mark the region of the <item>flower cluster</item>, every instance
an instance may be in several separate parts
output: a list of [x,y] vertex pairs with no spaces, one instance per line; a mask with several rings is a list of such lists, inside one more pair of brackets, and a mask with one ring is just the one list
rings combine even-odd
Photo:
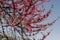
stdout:
[[[51,13],[52,10],[50,8],[44,15],[41,13],[45,12],[46,8],[44,7],[41,9],[38,8],[38,4],[40,6],[46,2],[49,2],[51,0],[0,0],[0,25],[3,26],[3,24],[6,24],[8,26],[15,27],[16,26],[20,28],[21,28],[21,30],[25,31],[23,33],[29,33],[29,36],[31,36],[33,32],[37,32],[32,35],[34,35],[38,33],[39,31],[47,29],[47,27],[53,24],[54,23],[55,23],[56,20],[55,20],[52,22],[47,24],[36,24],[41,22],[45,20],[44,19],[48,17]],[[3,23],[3,21],[1,20],[4,20],[5,23]],[[40,2],[40,4],[37,3]],[[34,29],[35,28],[37,29]],[[16,28],[16,30],[17,30],[17,29]],[[26,34],[26,35],[27,35],[28,34]],[[3,18],[3,19],[2,19],[2,18]]]

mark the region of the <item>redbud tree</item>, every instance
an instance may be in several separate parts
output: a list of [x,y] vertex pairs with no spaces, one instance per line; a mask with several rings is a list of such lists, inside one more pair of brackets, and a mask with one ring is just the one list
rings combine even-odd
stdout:
[[[45,31],[48,27],[51,26],[53,23],[55,23],[55,22],[58,19],[55,20],[46,24],[38,24],[44,21],[51,14],[51,11],[52,11],[53,5],[50,8],[46,13],[44,13],[46,9],[43,4],[50,2],[50,0],[0,0],[0,25],[2,27],[2,31],[6,39],[9,40],[7,35],[5,34],[4,27],[9,27],[9,26],[12,27],[14,29],[14,32],[17,31],[18,34],[21,36],[21,40],[37,40],[34,37],[32,39],[28,37],[34,36],[39,33],[40,31]],[[43,37],[38,39],[38,40],[44,40],[52,32],[49,32],[47,34],[42,34],[43,36]],[[42,6],[42,8],[38,7],[38,6]],[[3,22],[2,20],[4,20]],[[43,13],[44,13],[44,14]],[[15,40],[15,39],[14,39]]]

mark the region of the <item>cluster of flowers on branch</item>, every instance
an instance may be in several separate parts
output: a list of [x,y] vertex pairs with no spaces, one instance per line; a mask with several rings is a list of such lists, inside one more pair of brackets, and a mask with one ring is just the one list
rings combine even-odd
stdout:
[[[4,27],[10,26],[13,27],[14,31],[17,31],[21,36],[23,40],[27,40],[24,38],[24,34],[26,36],[33,36],[37,34],[39,32],[43,30],[46,30],[48,27],[49,26],[53,24],[53,22],[54,24],[57,19],[52,22],[45,24],[36,24],[42,22],[43,21],[50,15],[52,10],[51,11],[51,7],[44,15],[41,13],[45,12],[46,8],[44,7],[41,9],[38,8],[38,4],[40,6],[46,2],[50,2],[50,0],[0,0],[0,26],[2,26],[2,29],[4,34],[6,38],[8,38],[5,34],[4,29]],[[40,40],[44,40],[45,39],[45,35],[44,37]],[[48,35],[51,33],[46,34]],[[39,4],[37,3],[40,2]],[[3,20],[5,21],[2,21]],[[18,29],[19,28],[21,29]],[[7,40],[8,40],[9,39],[7,39]]]

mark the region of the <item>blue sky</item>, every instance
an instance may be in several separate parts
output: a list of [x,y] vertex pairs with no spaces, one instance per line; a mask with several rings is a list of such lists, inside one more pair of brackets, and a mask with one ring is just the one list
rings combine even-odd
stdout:
[[[53,29],[52,33],[44,40],[60,40],[60,19],[58,20],[54,23],[54,26],[53,24],[50,28],[46,29],[49,30]],[[51,0],[51,2],[49,3],[54,4],[54,8],[52,10],[52,14],[45,20],[46,21],[42,23],[51,22],[55,19],[60,16],[60,0]],[[37,39],[40,35],[40,32],[37,37],[36,35]],[[49,5],[47,4],[46,4],[47,6]]]
[[[56,20],[56,23],[52,26],[53,30],[50,36],[45,39],[48,40],[60,40],[60,18],[57,22]],[[53,14],[51,15],[52,19],[54,19],[59,16],[60,16],[60,7],[59,3],[60,5],[60,0],[52,0],[53,4],[55,5],[53,10]]]
[[[48,35],[50,36],[45,39],[48,40],[60,40],[60,18],[57,22],[56,20],[56,23],[52,26],[53,30],[51,34],[52,35]],[[54,19],[59,16],[60,16],[60,7],[59,3],[60,5],[60,0],[52,0],[52,2],[54,5],[53,13],[50,17],[53,19]]]

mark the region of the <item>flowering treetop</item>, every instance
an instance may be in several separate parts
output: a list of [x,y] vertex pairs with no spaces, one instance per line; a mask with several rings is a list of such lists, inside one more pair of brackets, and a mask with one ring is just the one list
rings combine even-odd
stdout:
[[[1,26],[5,26],[18,27],[23,29],[26,33],[29,32],[29,33],[31,37],[31,33],[35,32],[37,32],[32,35],[34,35],[38,33],[39,31],[47,29],[47,27],[53,24],[53,22],[54,24],[57,19],[52,22],[45,24],[37,24],[43,21],[45,20],[43,19],[45,19],[50,15],[52,10],[51,11],[51,7],[44,15],[41,13],[45,12],[46,8],[44,7],[41,9],[38,8],[38,4],[40,6],[46,2],[50,2],[50,0],[0,0],[0,24]],[[2,17],[4,19],[4,23],[3,24]],[[39,4],[37,3],[40,2]],[[37,29],[34,29],[35,28]],[[26,34],[26,35],[27,35],[28,34]],[[49,34],[48,33],[48,35],[49,35]],[[43,39],[42,38],[42,40],[43,40]]]

